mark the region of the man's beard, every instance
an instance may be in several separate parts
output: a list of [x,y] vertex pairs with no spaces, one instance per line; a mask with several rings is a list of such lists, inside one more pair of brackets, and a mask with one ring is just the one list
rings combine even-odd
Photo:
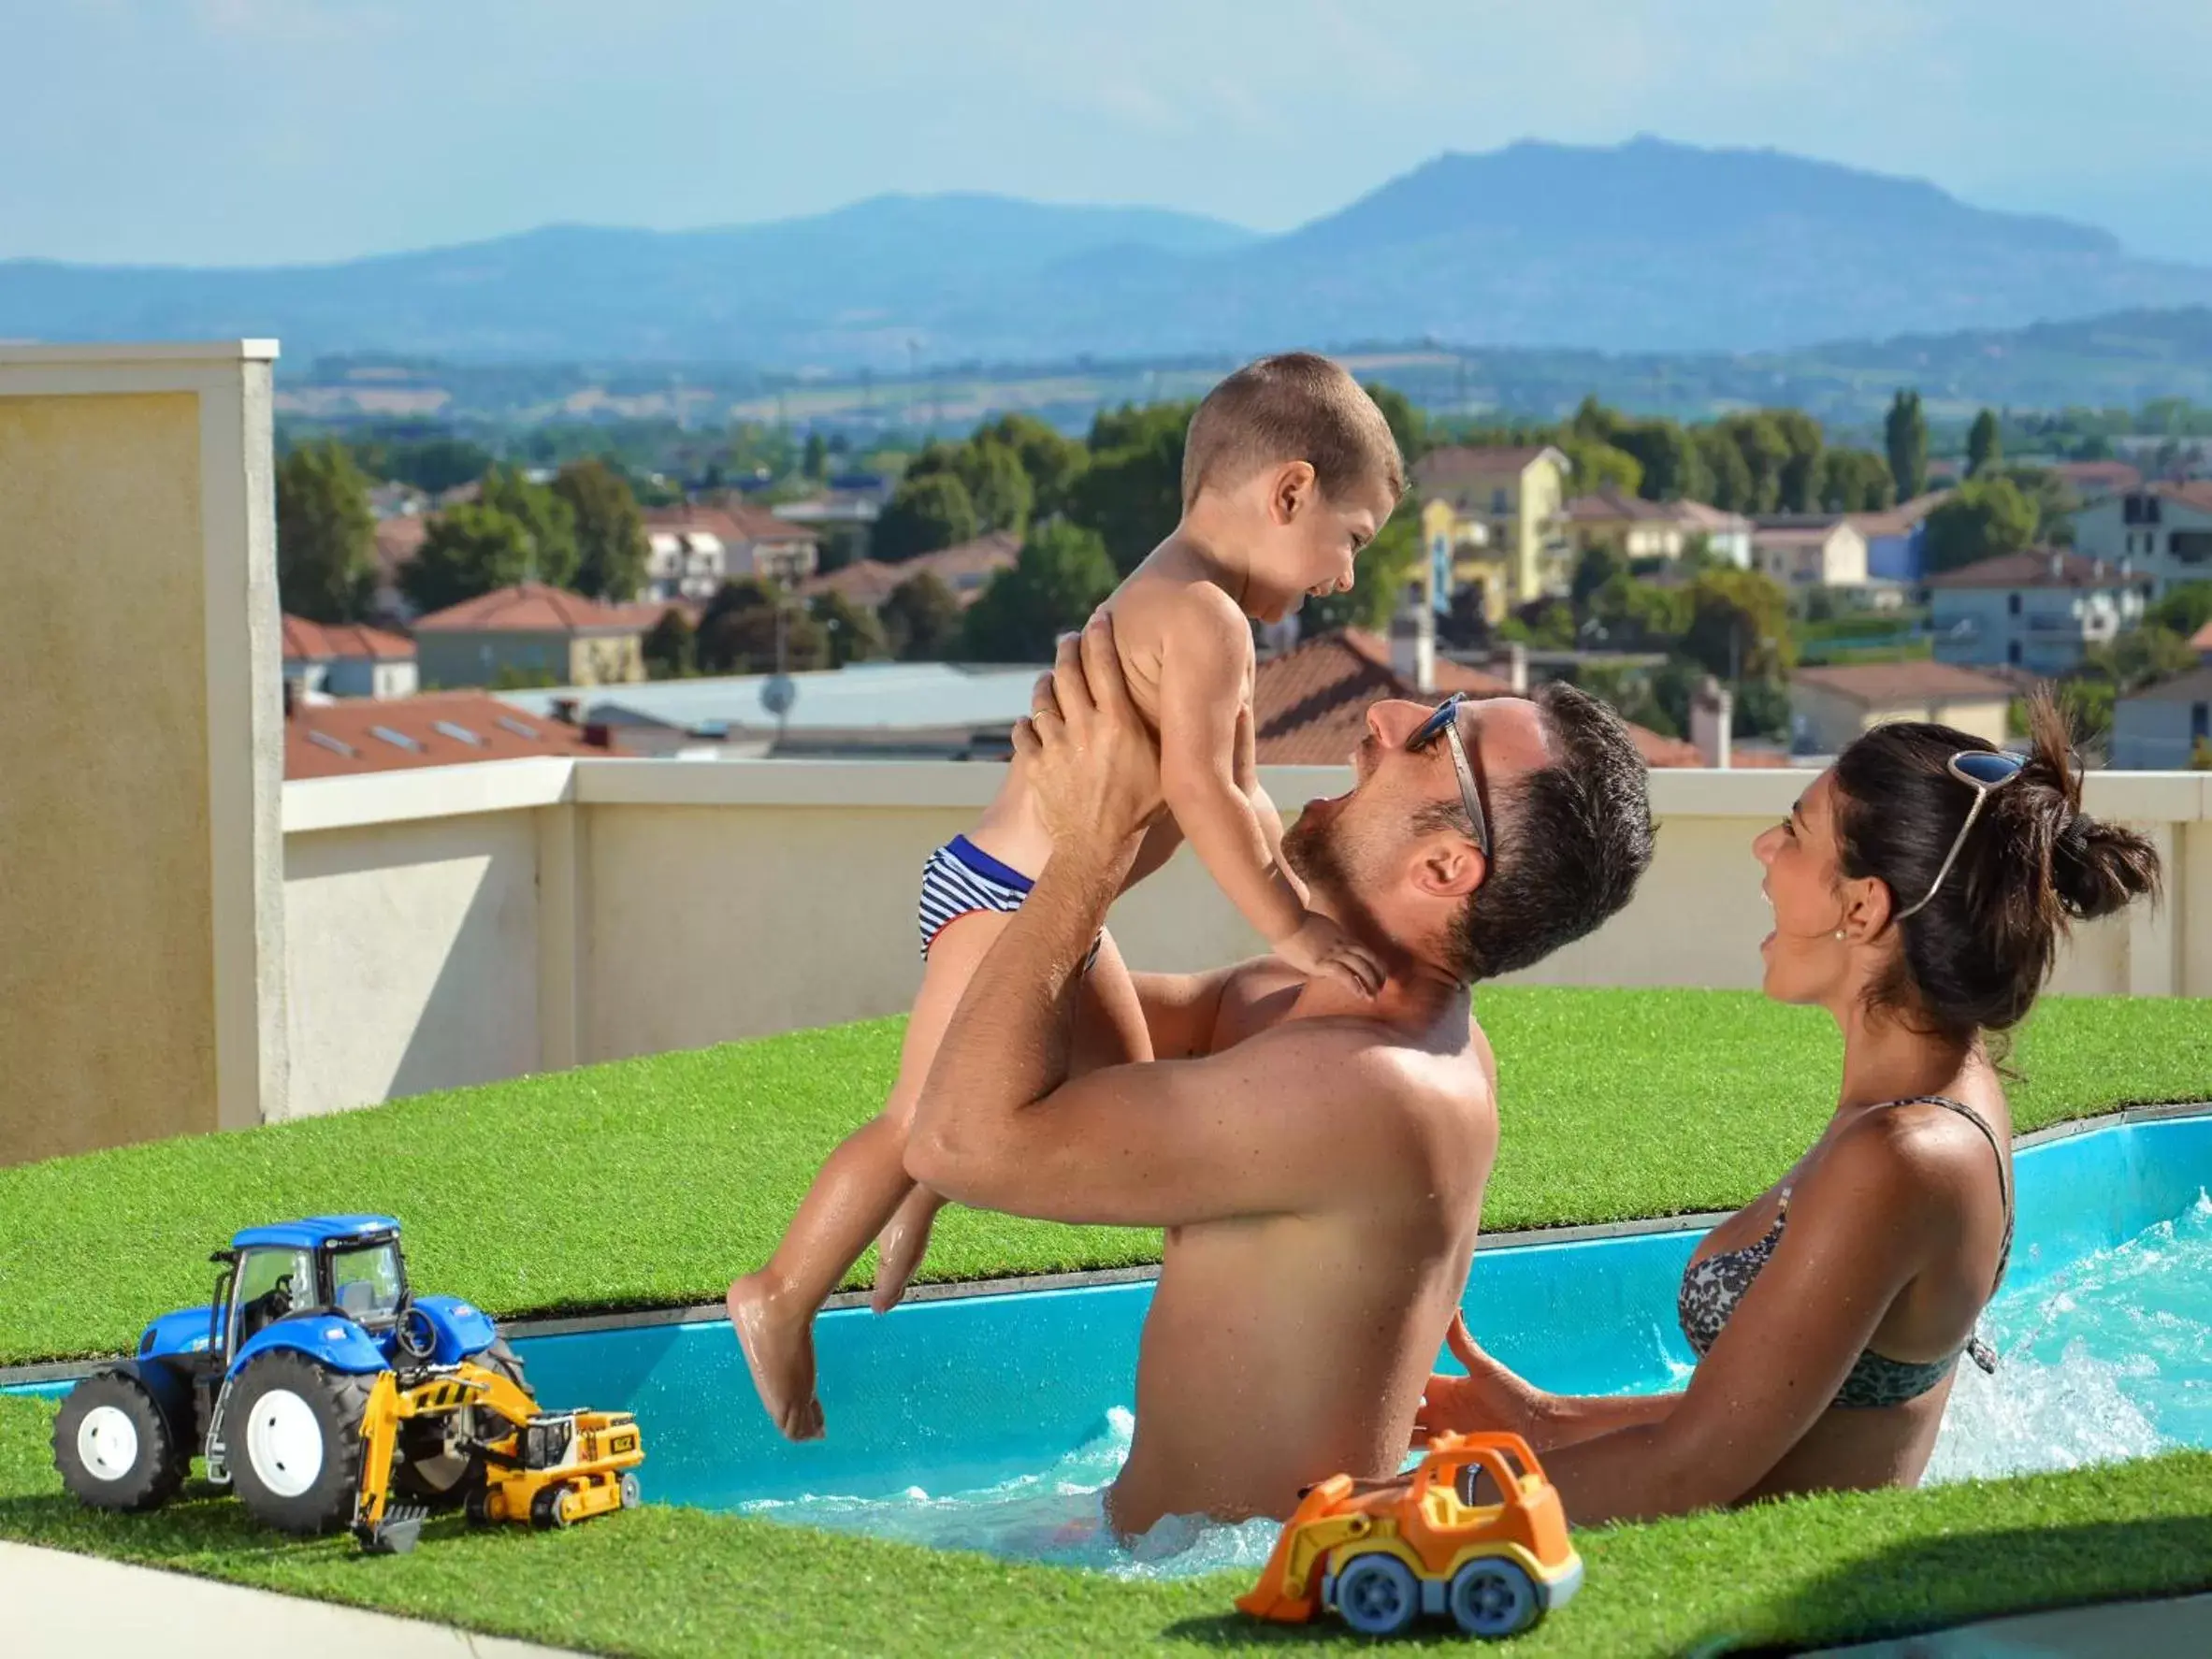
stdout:
[[1336,825],[1323,815],[1304,813],[1282,833],[1281,853],[1290,869],[1313,891],[1340,897],[1349,893],[1349,873],[1344,864],[1340,841],[1335,832]]

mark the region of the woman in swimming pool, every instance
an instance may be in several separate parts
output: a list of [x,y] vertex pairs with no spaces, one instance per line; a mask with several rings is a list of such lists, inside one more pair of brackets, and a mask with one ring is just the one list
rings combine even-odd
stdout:
[[1681,1282],[1677,1316],[1700,1361],[1685,1392],[1655,1397],[1561,1397],[1539,1392],[1482,1352],[1455,1320],[1451,1344],[1470,1375],[1432,1378],[1416,1432],[1506,1427],[1533,1441],[1575,1522],[1675,1513],[1797,1491],[1915,1484],[1927,1464],[1959,1358],[1993,1366],[1973,1328],[2003,1274],[2013,1233],[2010,1117],[1985,1034],[2008,1031],[2028,1014],[2071,921],[2106,916],[2157,887],[2159,859],[2144,838],[2084,815],[2060,716],[2038,697],[2025,759],[1940,724],[1890,723],[1861,735],[1755,846],[1775,925],[1761,946],[1767,996],[1829,1010],[1845,1040],[1839,1104],[1821,1135],[1777,1184],[1705,1237]]

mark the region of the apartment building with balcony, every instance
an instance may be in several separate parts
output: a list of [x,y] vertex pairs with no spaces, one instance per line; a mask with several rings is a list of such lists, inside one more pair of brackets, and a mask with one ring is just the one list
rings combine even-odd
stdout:
[[1440,606],[1461,588],[1478,587],[1484,617],[1495,624],[1511,608],[1564,589],[1570,577],[1573,551],[1562,518],[1570,462],[1557,447],[1545,446],[1450,446],[1430,452],[1415,467],[1414,486],[1420,504],[1424,543],[1430,553],[1430,580]]
[[2077,669],[2089,647],[2105,643],[2142,620],[2152,580],[2132,569],[2127,556],[2115,563],[2051,548],[1997,556],[1927,579],[1934,655],[1938,661],[1971,666],[2016,668],[2056,676]]
[[2212,481],[2201,480],[2183,483],[2155,483],[2091,501],[2072,514],[2075,552],[2118,566],[2123,559],[2151,581],[2153,599],[2185,583],[2212,580]]

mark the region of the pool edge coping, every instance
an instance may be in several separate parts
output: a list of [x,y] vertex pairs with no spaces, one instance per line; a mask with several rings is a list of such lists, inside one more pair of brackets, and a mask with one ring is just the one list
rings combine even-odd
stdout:
[[[930,1283],[912,1286],[900,1305],[1112,1287],[1156,1281],[1160,1265],[1149,1263],[1123,1267]],[[501,1335],[522,1339],[721,1321],[729,1318],[723,1303],[515,1318],[499,1321]],[[1478,1235],[1476,1252],[1673,1233],[1708,1228],[1734,1211],[1705,1211],[1561,1227],[1506,1230]],[[2015,1138],[2015,1152],[2132,1123],[2212,1116],[2212,1100],[2127,1106],[2096,1116],[2066,1120]],[[0,1366],[0,1388],[75,1380],[128,1355],[121,1353],[94,1358]],[[837,1292],[822,1306],[825,1312],[868,1307],[870,1291]]]

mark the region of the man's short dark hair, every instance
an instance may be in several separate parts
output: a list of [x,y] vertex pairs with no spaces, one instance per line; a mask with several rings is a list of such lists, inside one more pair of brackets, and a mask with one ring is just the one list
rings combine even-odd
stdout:
[[1328,358],[1311,353],[1288,353],[1260,359],[1234,372],[1212,389],[1193,416],[1186,436],[1181,486],[1185,512],[1206,487],[1234,489],[1262,468],[1302,459],[1313,467],[1322,496],[1340,503],[1348,492],[1371,480],[1396,500],[1405,488],[1404,464],[1395,438],[1379,407],[1344,368]]
[[[1624,721],[1606,705],[1562,681],[1540,685],[1532,697],[1542,715],[1553,760],[1490,802],[1495,851],[1488,875],[1450,926],[1446,963],[1470,984],[1527,967],[1593,930],[1626,905],[1654,853],[1645,765]],[[1464,807],[1439,803],[1442,820],[1465,826]]]

